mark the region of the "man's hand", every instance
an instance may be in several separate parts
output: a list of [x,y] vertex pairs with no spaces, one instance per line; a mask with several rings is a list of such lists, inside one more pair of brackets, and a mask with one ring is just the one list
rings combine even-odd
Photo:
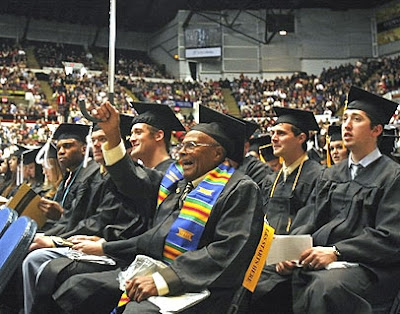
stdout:
[[120,143],[121,139],[119,124],[120,123],[119,112],[111,103],[107,101],[99,107],[92,112],[93,116],[102,120],[104,122],[98,122],[99,126],[103,129],[108,142],[108,148],[110,149],[116,147]]
[[317,247],[313,247],[304,251],[300,257],[299,262],[310,269],[317,270],[322,269],[332,262],[337,261],[337,257],[335,251],[333,247],[323,247],[319,246]]
[[29,249],[29,251],[31,251],[42,248],[51,248],[55,247],[54,244],[54,243],[50,237],[48,236],[35,236],[34,240],[30,246]]
[[102,244],[107,241],[104,240],[106,239],[101,239],[97,241],[93,241],[89,240],[80,242],[72,247],[72,249],[74,249],[90,255],[94,255],[103,256],[104,254]]
[[276,272],[280,274],[281,275],[290,275],[293,271],[293,269],[297,266],[297,262],[295,261],[285,261],[278,263],[276,266]]
[[128,280],[125,287],[129,298],[137,302],[140,302],[147,299],[151,296],[157,296],[158,292],[152,276],[140,276],[130,280]]
[[60,219],[62,215],[64,210],[58,202],[44,198],[41,198],[39,205],[40,210],[44,213],[47,218],[54,220],[58,220]]
[[72,244],[77,244],[84,241],[97,241],[101,240],[101,238],[97,236],[78,235],[75,235],[68,238],[67,241],[74,243]]

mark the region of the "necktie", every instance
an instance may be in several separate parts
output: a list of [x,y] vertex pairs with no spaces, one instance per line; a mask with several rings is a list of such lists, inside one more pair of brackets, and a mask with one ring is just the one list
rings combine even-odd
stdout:
[[179,199],[179,208],[182,208],[183,204],[184,201],[186,197],[194,188],[193,183],[189,181],[186,185],[182,194]]
[[352,178],[354,181],[354,178],[358,175],[359,171],[364,167],[360,164],[352,164]]
[[69,175],[64,184],[64,189],[67,188],[67,187],[69,184],[72,178],[72,172],[69,172]]

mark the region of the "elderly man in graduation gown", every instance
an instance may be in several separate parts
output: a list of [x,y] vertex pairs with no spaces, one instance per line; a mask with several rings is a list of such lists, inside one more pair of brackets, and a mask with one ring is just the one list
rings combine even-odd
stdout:
[[[302,267],[298,269],[296,261],[286,261],[278,264],[273,268],[266,268],[253,296],[253,306],[251,311],[255,313],[267,309],[272,313],[284,311],[285,305],[290,305],[286,310],[296,313],[372,313],[371,305],[388,304],[398,291],[400,278],[400,193],[400,166],[389,158],[381,154],[377,146],[377,142],[382,133],[384,124],[388,123],[397,108],[397,104],[353,86],[348,94],[348,105],[343,116],[342,133],[344,143],[350,151],[349,158],[339,164],[325,170],[319,179],[316,189],[315,211],[307,225],[295,226],[294,233],[312,233],[315,247],[305,250],[299,257],[299,263]],[[293,302],[289,301],[292,293]]]
[[[179,151],[180,162],[171,166],[165,176],[154,170],[140,168],[124,155],[119,136],[110,134],[114,132],[118,116],[115,109],[108,102],[99,109],[99,117],[105,120],[101,124],[109,139],[104,148],[108,168],[113,178],[126,179],[132,190],[147,195],[152,201],[156,212],[153,223],[153,228],[141,235],[128,240],[102,243],[96,253],[93,249],[92,254],[104,254],[117,260],[121,268],[131,263],[137,254],[144,254],[167,263],[168,267],[150,276],[135,278],[126,288],[131,301],[126,306],[125,313],[142,313],[146,311],[158,313],[159,308],[146,300],[149,296],[164,295],[176,295],[187,292],[198,292],[206,288],[212,293],[209,298],[188,310],[193,313],[221,313],[228,309],[235,291],[239,288],[248,265],[253,255],[261,234],[263,218],[259,190],[255,183],[225,162],[225,156],[239,162],[243,158],[244,124],[211,109],[201,106],[200,117],[202,123],[194,127],[186,136]],[[70,313],[107,313],[115,307],[121,294],[116,279],[117,273],[107,272],[78,274],[69,278],[61,278],[62,285],[52,294],[52,298],[63,311]],[[192,185],[194,189],[189,193],[187,187]],[[127,178],[127,168],[132,170]]]
[[310,213],[306,212],[301,212],[306,205],[312,201],[312,192],[319,176],[322,170],[322,166],[314,160],[308,158],[306,150],[309,131],[319,129],[313,113],[309,111],[278,107],[273,107],[278,117],[278,119],[272,129],[271,141],[274,155],[283,158],[283,164],[279,172],[266,177],[262,189],[262,194],[264,199],[263,208],[269,223],[275,230],[275,234],[286,234],[290,233],[293,221],[297,219],[299,224],[303,218],[308,218]]

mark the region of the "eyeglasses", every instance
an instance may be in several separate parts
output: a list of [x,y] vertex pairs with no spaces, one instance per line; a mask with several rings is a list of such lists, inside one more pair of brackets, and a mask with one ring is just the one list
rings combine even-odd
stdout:
[[179,144],[176,146],[179,152],[182,149],[186,150],[185,151],[190,153],[194,151],[196,147],[201,147],[199,146],[208,147],[213,147],[220,146],[219,144],[215,144],[199,143],[191,141],[189,142],[187,142]]

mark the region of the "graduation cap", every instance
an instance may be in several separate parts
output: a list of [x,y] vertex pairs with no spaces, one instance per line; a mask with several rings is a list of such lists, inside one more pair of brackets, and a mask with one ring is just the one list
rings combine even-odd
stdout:
[[141,123],[145,123],[150,125],[158,129],[166,131],[185,131],[184,127],[169,106],[164,104],[148,103],[141,103],[135,102],[131,104],[135,110],[139,115],[134,117],[132,124]]
[[354,86],[351,86],[348,96],[348,102],[347,109],[356,109],[361,110],[367,113],[371,120],[375,123],[381,124],[383,125],[389,123],[390,120],[398,106],[397,103]]
[[335,141],[341,141],[342,139],[341,125],[330,125],[328,128],[328,135],[330,139],[330,142]]
[[258,136],[251,137],[249,141],[250,145],[249,151],[254,151],[258,153],[259,152],[259,148],[266,145],[271,143],[271,139],[270,135],[258,135]]
[[129,140],[130,138],[132,125],[133,125],[134,116],[124,114],[120,114],[120,128],[121,136],[124,142],[126,148],[130,148],[131,146],[131,144]]
[[39,148],[31,149],[27,150],[22,153],[23,157],[23,164],[26,165],[30,164],[35,162],[35,159],[40,149],[40,146]]
[[245,140],[248,141],[253,134],[259,127],[259,126],[256,122],[250,121],[245,120],[234,116],[233,115],[227,114],[228,116],[233,118],[243,123],[245,123],[246,131]]
[[57,128],[53,136],[53,138],[57,140],[66,139],[75,139],[81,142],[86,144],[86,136],[88,135],[90,127],[88,125],[76,124],[67,123],[63,123]]
[[284,123],[288,123],[293,125],[298,128],[308,136],[309,131],[315,130],[318,131],[319,127],[314,115],[311,111],[296,109],[280,107],[273,107],[273,108],[278,117],[275,124]]
[[263,161],[268,162],[277,159],[279,159],[279,157],[274,155],[273,152],[273,148],[271,144],[267,144],[263,146],[260,146],[260,154],[263,160]]
[[25,147],[18,144],[14,144],[16,145],[14,146],[18,148],[14,150],[10,155],[10,157],[14,157],[13,156],[18,158],[19,160],[21,156],[25,151],[26,151],[29,149]]
[[244,144],[246,132],[246,124],[243,122],[237,119],[207,107],[200,105],[199,110],[200,115],[199,116],[200,123],[190,129],[202,132],[210,136],[217,141],[220,145],[224,147],[227,152],[227,157],[239,163],[243,160],[244,150]]

